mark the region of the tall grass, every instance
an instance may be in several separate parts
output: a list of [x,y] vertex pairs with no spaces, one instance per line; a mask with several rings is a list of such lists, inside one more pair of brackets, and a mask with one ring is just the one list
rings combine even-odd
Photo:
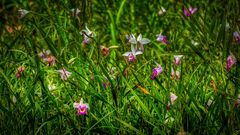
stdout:
[[[0,56],[0,134],[181,134],[240,134],[240,112],[236,104],[239,92],[239,71],[240,48],[233,36],[233,31],[240,31],[239,18],[240,8],[240,2],[233,0],[211,1],[168,1],[114,0],[50,1],[42,0],[30,1],[11,1],[3,0],[0,4],[1,23]],[[136,62],[128,62],[122,54],[130,50],[130,45],[124,35],[132,33],[136,36],[141,34],[152,41],[145,46],[143,55],[137,55]],[[76,110],[73,106],[73,102],[79,102],[81,98],[90,105],[87,115],[78,116]],[[42,50],[50,50],[52,55],[56,58],[56,65],[48,66],[38,55]],[[97,35],[91,38],[92,42],[88,45],[82,45],[83,38],[80,33],[86,26]],[[226,60],[230,53],[235,55],[237,62],[228,73],[226,70]],[[163,68],[163,72],[155,80],[151,80],[152,69],[156,67],[158,62]],[[156,35],[161,32],[168,37],[170,45],[163,45],[156,40]],[[190,6],[199,8],[191,17],[184,16],[182,8]],[[66,80],[62,80],[57,70],[65,68],[73,74]],[[100,46],[102,45],[107,47],[114,46],[108,56],[102,56]],[[170,100],[170,92],[175,93],[178,97],[175,103],[173,103],[168,111],[167,106]],[[172,68],[179,71],[181,75],[179,81],[170,77]],[[27,15],[20,19],[16,18],[20,8],[30,11]],[[174,55],[184,55],[180,65],[176,66],[173,61]],[[26,68],[20,78],[16,77],[17,68],[22,65]],[[73,16],[70,9],[80,9],[80,14]],[[166,8],[166,13],[159,15],[161,7]],[[225,27],[228,23],[230,28]],[[212,101],[211,105],[207,104]]]

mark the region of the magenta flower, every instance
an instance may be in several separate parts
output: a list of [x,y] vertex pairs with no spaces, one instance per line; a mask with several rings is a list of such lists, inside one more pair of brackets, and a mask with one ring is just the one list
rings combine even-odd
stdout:
[[163,72],[163,68],[158,64],[158,66],[152,70],[152,72],[151,79],[154,80],[157,76]]
[[81,98],[80,102],[78,103],[75,102],[73,105],[73,107],[77,109],[77,114],[80,115],[86,115],[88,113],[88,109],[90,109],[89,105],[87,103],[83,103],[83,99]]
[[161,33],[155,36],[157,36],[157,41],[158,41],[166,45],[170,44],[169,43],[167,37],[163,35]]
[[180,65],[181,61],[181,57],[182,59],[183,55],[174,55],[174,62],[176,66]]
[[68,78],[71,74],[71,72],[69,72],[64,68],[60,69],[62,70],[57,70],[60,74],[62,80],[67,80]]
[[187,9],[188,8],[183,8],[184,15],[187,17],[189,17],[194,14],[197,10],[197,8],[192,8],[191,6]]
[[167,109],[168,110],[170,110],[170,107],[172,104],[173,106],[177,98],[177,96],[173,93],[171,91],[170,96],[170,102],[168,102]]
[[235,57],[231,52],[227,59],[226,65],[226,69],[228,72],[231,68],[237,61]]
[[239,32],[235,31],[233,34],[234,37],[237,43],[240,43],[240,36]]
[[128,61],[131,62],[135,61],[136,59],[136,55],[142,54],[142,51],[136,51],[136,50],[133,44],[131,44],[131,52],[126,52],[123,54],[122,55],[122,56],[126,56]]

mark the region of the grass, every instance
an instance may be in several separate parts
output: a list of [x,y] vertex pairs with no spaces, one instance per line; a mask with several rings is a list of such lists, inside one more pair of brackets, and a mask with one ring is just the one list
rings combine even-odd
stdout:
[[[209,1],[161,1],[120,0],[62,1],[43,1],[39,0],[33,1],[23,1],[3,0],[0,4],[0,34],[0,128],[1,134],[182,134],[239,134],[240,130],[240,111],[236,104],[240,89],[239,68],[240,50],[239,44],[234,40],[233,32],[240,31],[239,19],[240,3],[235,0]],[[129,62],[122,54],[131,50],[125,35],[132,33],[137,36],[141,33],[143,37],[152,40],[149,44],[145,45],[143,54],[136,56],[135,62]],[[90,108],[87,115],[77,115],[77,111],[73,106],[74,102],[79,102],[82,97]],[[49,66],[39,57],[39,53],[44,50],[50,50],[52,56],[56,57],[56,62],[53,66]],[[93,41],[86,45],[82,43],[84,39],[80,33],[86,26],[95,33],[95,37],[87,36]],[[237,61],[230,70],[226,72],[226,60],[230,53],[234,54]],[[184,16],[182,8],[190,6],[199,8],[191,17]],[[168,37],[170,44],[165,45],[157,41],[155,36],[161,32]],[[152,70],[157,67],[158,62],[163,68],[163,72],[153,80],[151,78]],[[67,80],[61,80],[58,70],[63,68],[72,73]],[[167,106],[170,100],[170,92],[176,94],[177,98],[168,111]],[[103,56],[99,46],[112,47],[108,56]],[[175,55],[184,55],[180,65],[176,66],[173,61]],[[20,8],[30,11],[27,15],[20,19],[17,17]],[[173,79],[171,75],[171,68],[180,72],[179,80]],[[22,65],[25,69],[20,78],[16,78],[17,68]],[[71,9],[78,8],[81,12],[73,17]],[[159,15],[161,7],[166,8],[166,13]],[[211,99],[212,105],[207,105]],[[230,28],[225,27],[228,23]]]

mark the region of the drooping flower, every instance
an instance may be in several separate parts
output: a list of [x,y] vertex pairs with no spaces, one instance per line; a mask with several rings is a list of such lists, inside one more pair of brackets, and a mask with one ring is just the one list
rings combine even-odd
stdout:
[[192,8],[191,6],[187,9],[188,8],[183,8],[184,15],[187,17],[189,17],[194,14],[197,10],[197,8]]
[[237,61],[235,57],[231,52],[230,54],[227,58],[226,66],[226,70],[229,71],[231,68]]
[[158,41],[166,45],[170,44],[169,43],[168,40],[166,36],[162,35],[162,33],[159,34],[155,36],[157,36],[157,41]]
[[183,55],[174,55],[174,62],[176,66],[180,65],[181,61],[181,57],[182,59]]
[[60,74],[62,80],[66,80],[70,77],[71,73],[72,72],[68,72],[65,68],[60,69],[62,70],[57,70]]
[[170,107],[172,104],[173,106],[177,98],[177,96],[173,93],[171,91],[170,96],[170,102],[168,102],[167,109],[168,110],[170,110]]
[[83,37],[85,39],[81,42],[85,45],[86,44],[90,44],[91,42],[91,38],[92,38],[96,35],[91,31],[89,30],[87,26],[86,25],[85,29],[80,32],[80,33]]
[[151,79],[154,80],[157,76],[163,72],[163,68],[158,64],[157,67],[152,70],[152,72]]
[[233,34],[234,37],[236,42],[239,43],[240,43],[240,36],[239,32],[235,31]]
[[18,18],[20,19],[27,15],[27,14],[30,12],[24,9],[20,9],[18,10],[19,14]]
[[128,61],[131,62],[135,61],[136,59],[136,55],[142,54],[142,51],[136,51],[136,50],[133,44],[131,44],[131,52],[126,52],[123,54],[122,55],[122,56],[126,56]]
[[173,67],[171,70],[171,75],[172,79],[176,78],[176,80],[179,80],[180,76],[180,72],[178,71],[174,71]]
[[83,103],[83,99],[81,98],[79,103],[76,103],[76,101],[73,105],[73,107],[77,109],[77,114],[80,115],[86,115],[88,113],[88,109],[90,109],[89,105],[87,103]]
[[71,9],[72,16],[74,16],[74,17],[78,16],[81,11],[77,8],[75,9],[73,9],[75,8]]
[[25,69],[24,66],[20,66],[20,68],[19,66],[16,72],[16,77],[19,78],[20,78]]

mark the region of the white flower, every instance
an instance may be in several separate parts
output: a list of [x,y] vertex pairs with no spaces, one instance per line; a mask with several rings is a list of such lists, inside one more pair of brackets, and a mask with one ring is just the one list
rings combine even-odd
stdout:
[[71,74],[71,72],[69,72],[64,68],[60,69],[62,70],[57,70],[60,74],[62,80],[67,80],[68,78]]
[[77,8],[76,9],[72,8],[74,9],[71,9],[72,15],[74,16],[78,16],[81,11]]
[[24,9],[20,9],[18,10],[19,14],[19,19],[23,18],[23,17],[29,13],[30,12]]
[[89,30],[87,26],[86,25],[85,29],[83,29],[80,33],[83,37],[84,38],[83,43],[84,44],[89,44],[91,42],[91,38],[92,38],[96,35],[91,31]]
[[131,52],[126,52],[123,54],[121,55],[124,56],[128,57],[128,61],[132,62],[135,61],[136,57],[136,55],[142,54],[142,51],[136,51],[136,50],[133,44],[131,44]]
[[165,13],[166,13],[166,9],[163,7],[162,6],[158,13],[159,17],[160,16]]

